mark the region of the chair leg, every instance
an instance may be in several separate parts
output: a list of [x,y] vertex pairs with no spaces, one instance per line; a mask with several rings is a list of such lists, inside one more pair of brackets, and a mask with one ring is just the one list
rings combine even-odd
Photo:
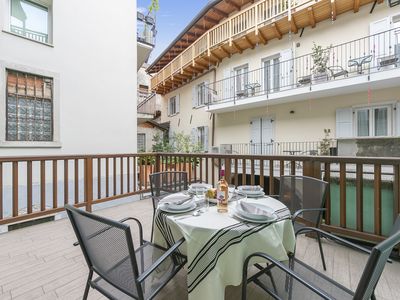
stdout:
[[323,250],[321,242],[321,238],[319,233],[318,232],[317,236],[319,248],[322,262],[324,271],[326,271],[326,266]]
[[275,281],[272,274],[270,270],[268,270],[266,274],[268,275],[266,276],[269,276],[274,290],[276,294],[277,293],[278,293]]
[[87,299],[90,287],[90,282],[92,278],[93,274],[93,271],[91,270],[90,269],[89,273],[85,289],[83,297],[83,300],[86,300]]

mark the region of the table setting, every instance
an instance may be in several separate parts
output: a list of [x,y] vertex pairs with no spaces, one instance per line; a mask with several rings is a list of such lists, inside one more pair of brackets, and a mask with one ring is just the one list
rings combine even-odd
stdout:
[[260,251],[268,253],[278,260],[284,261],[288,259],[288,253],[294,251],[295,241],[294,232],[288,208],[279,201],[271,197],[265,196],[262,187],[256,186],[229,186],[228,210],[225,214],[218,212],[215,197],[215,191],[209,184],[192,184],[187,191],[169,195],[165,197],[160,201],[154,220],[154,237],[153,241],[161,246],[167,246],[184,237],[186,241],[180,248],[181,253],[187,256],[188,290],[190,300],[203,299],[224,299],[225,287],[229,285],[241,285],[242,263],[248,255],[254,252]]

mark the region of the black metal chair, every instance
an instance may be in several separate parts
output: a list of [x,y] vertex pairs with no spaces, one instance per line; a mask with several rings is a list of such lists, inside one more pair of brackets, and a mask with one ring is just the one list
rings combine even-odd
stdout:
[[[178,248],[184,241],[182,238],[167,250],[144,240],[142,226],[139,220],[135,218],[127,218],[118,222],[66,205],[66,210],[88,266],[89,273],[83,299],[87,299],[90,286],[110,299],[132,298],[137,299],[153,299],[158,293],[175,275],[184,265],[187,261],[186,257],[179,253]],[[139,230],[139,247],[134,248],[130,227],[123,223],[129,220],[136,222]],[[97,278],[93,279],[93,273],[98,274]]]
[[[323,213],[325,210],[325,203],[327,192],[328,183],[324,181],[315,178],[304,176],[289,175],[280,177],[280,187],[278,199],[288,207],[292,215],[292,221],[296,232],[305,225],[319,228],[322,220]],[[323,267],[326,271],[326,265],[320,236],[317,232],[317,238]]]
[[[186,172],[178,171],[167,171],[163,172],[153,173],[149,175],[150,181],[153,209],[153,219],[155,214],[158,204],[161,199],[167,195],[178,192],[188,190],[188,176]],[[151,240],[153,237],[153,231],[154,229],[152,225]]]
[[[298,234],[312,233],[317,233],[341,244],[369,254],[369,258],[367,262],[355,292],[351,290],[316,270],[307,264],[295,258],[294,263],[290,268],[281,262],[264,253],[259,252],[251,255],[246,258],[243,269],[242,294],[242,300],[246,300],[247,295],[247,283],[254,282],[275,299],[353,299],[357,300],[362,299],[375,299],[374,292],[376,286],[392,251],[395,246],[400,243],[400,215],[396,221],[392,235],[384,241],[374,247],[371,251],[341,238],[323,231],[317,228],[305,227],[299,230]],[[249,278],[247,277],[249,262],[256,257],[265,259],[269,262],[267,268],[258,272]],[[266,269],[271,273],[274,279],[273,285],[271,282],[270,277],[264,276]],[[288,284],[287,275],[290,279]]]

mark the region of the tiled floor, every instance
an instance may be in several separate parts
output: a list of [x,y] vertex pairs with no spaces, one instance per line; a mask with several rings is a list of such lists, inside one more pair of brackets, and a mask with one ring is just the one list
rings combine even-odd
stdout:
[[[76,240],[69,222],[67,218],[14,231],[0,235],[0,300],[11,299],[81,299],[88,271],[79,247],[73,247],[72,243]],[[356,287],[361,272],[366,261],[366,256],[331,243],[324,241],[324,248],[327,259],[327,274],[352,289]],[[143,221],[146,238],[150,236],[152,214],[151,201],[147,199],[97,211],[96,213],[117,219],[127,216],[134,216]],[[378,300],[400,299],[400,263],[387,264],[376,291]],[[157,299],[187,299],[185,271],[181,271],[164,289]],[[316,268],[321,268],[317,246],[313,239],[301,238],[298,242],[298,256],[308,262],[314,262]],[[226,299],[240,299],[240,287],[228,287],[226,291]],[[249,299],[265,299],[265,294],[262,294],[258,288],[254,288],[249,291]],[[91,290],[89,299],[99,299],[103,298],[98,292]]]

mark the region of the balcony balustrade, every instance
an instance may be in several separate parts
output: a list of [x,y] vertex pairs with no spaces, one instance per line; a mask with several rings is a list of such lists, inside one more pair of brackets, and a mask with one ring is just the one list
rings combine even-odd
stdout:
[[34,40],[38,42],[44,43],[48,43],[48,34],[31,30],[13,25],[11,25],[10,28],[12,33]]
[[214,104],[229,101],[234,101],[250,97],[266,95],[303,87],[309,87],[318,84],[336,80],[368,75],[399,67],[400,67],[400,29],[396,28],[383,32],[371,35],[338,45],[328,47],[324,52],[327,57],[327,64],[324,72],[320,73],[314,72],[317,67],[314,63],[311,53],[288,60],[270,64],[265,67],[220,80],[209,84],[207,89],[212,96],[207,98],[212,100],[210,104]]
[[93,205],[147,192],[150,188],[148,176],[153,172],[172,170],[187,171],[190,182],[207,182],[215,186],[218,180],[218,171],[224,164],[227,178],[235,185],[256,184],[262,185],[267,194],[277,194],[279,176],[284,175],[297,174],[322,178],[330,183],[330,193],[327,200],[323,229],[354,238],[375,242],[382,240],[389,232],[394,219],[400,212],[400,158],[339,157],[335,156],[297,155],[263,155],[211,154],[197,153],[193,154],[171,153],[144,153],[138,154],[24,157],[0,157],[0,225],[24,221],[61,212],[64,205],[68,203],[91,211]]

